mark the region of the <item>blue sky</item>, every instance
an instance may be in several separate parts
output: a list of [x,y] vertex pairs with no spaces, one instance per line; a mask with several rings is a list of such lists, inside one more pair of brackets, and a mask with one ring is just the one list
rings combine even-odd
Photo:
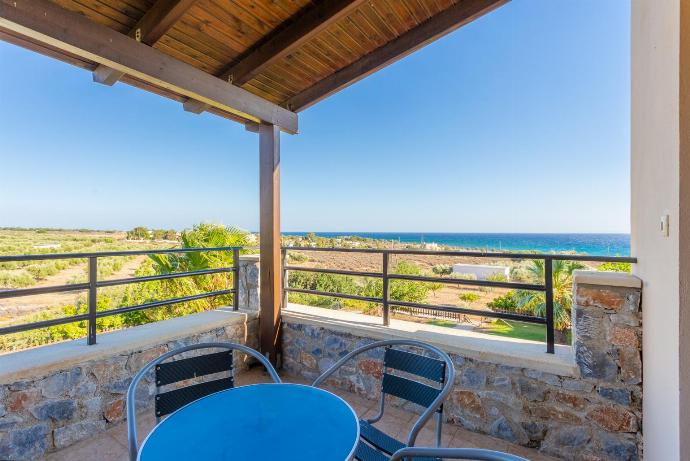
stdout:
[[[282,137],[282,229],[292,231],[548,232],[629,232],[629,125],[630,115],[629,40],[630,2],[621,0],[514,0],[507,5],[300,114],[301,134]],[[211,115],[184,114],[179,104],[119,83],[112,88],[92,83],[90,73],[0,41],[0,226],[126,229],[138,225],[181,229],[201,221],[223,222],[254,230],[258,228],[258,139],[239,125]]]

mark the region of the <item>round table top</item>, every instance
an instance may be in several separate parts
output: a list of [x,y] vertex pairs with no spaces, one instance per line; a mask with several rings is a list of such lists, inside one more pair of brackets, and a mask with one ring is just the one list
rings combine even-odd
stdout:
[[340,397],[321,389],[299,384],[255,384],[222,391],[205,397],[191,403],[173,413],[154,428],[142,445],[137,458],[141,461],[200,460],[213,461],[228,460],[241,461],[246,460],[259,461],[263,460],[344,461],[352,458],[359,438],[359,423],[354,410]]

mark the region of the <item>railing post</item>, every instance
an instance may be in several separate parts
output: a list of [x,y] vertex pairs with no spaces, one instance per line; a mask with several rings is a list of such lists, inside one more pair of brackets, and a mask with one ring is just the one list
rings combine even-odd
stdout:
[[233,252],[233,310],[237,311],[239,307],[239,271],[239,249],[234,247]]
[[288,299],[288,293],[286,289],[288,286],[288,272],[285,268],[287,265],[287,250],[283,248],[281,251],[281,267],[282,271],[281,284],[281,301],[282,303],[281,308],[284,309],[287,307]]
[[553,287],[553,260],[547,256],[544,261],[545,287],[546,317],[547,353],[553,354],[555,351],[554,310]]
[[88,267],[89,271],[88,282],[89,282],[88,301],[88,328],[87,345],[96,345],[96,334],[97,326],[96,322],[97,294],[97,279],[98,275],[97,270],[97,257],[89,257]]
[[383,319],[383,326],[389,326],[390,319],[389,304],[389,282],[388,275],[389,257],[389,253],[384,249],[382,255],[383,256],[382,267],[382,280],[383,284],[382,291]]

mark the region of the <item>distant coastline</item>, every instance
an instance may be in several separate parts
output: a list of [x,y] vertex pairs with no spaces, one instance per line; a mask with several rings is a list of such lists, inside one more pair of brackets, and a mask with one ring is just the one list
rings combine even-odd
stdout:
[[[592,255],[621,256],[630,256],[630,234],[596,233],[560,233],[548,234],[526,233],[420,233],[406,232],[402,233],[386,232],[314,232],[319,237],[334,238],[350,236],[412,244],[433,243],[467,249],[482,250],[559,252],[573,252]],[[281,232],[286,236],[306,236],[309,232]]]

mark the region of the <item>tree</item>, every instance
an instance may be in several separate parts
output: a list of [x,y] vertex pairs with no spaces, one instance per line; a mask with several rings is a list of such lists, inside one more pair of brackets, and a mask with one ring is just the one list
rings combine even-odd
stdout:
[[[226,273],[220,273],[171,279],[143,284],[138,284],[133,291],[126,294],[133,299],[137,299],[139,303],[151,300],[173,298],[231,288],[231,277]],[[152,274],[168,274],[218,268],[233,267],[233,251],[214,251],[212,252],[193,252],[149,255]],[[248,233],[236,228],[210,224],[201,224],[181,233],[181,248],[202,248],[248,246]],[[228,295],[206,298],[191,302],[172,305],[157,309],[138,311],[138,315],[146,318],[138,319],[140,323],[206,310],[221,305],[228,305],[232,298]]]
[[[552,262],[553,286],[554,323],[558,343],[565,343],[567,330],[571,327],[572,289],[572,271],[585,268],[582,263],[570,261],[556,260]],[[531,312],[536,316],[546,317],[546,302],[545,293],[525,290],[516,290],[514,294],[517,309]],[[532,281],[536,283],[542,283],[545,279],[544,260],[532,260],[527,270]]]
[[146,227],[138,226],[127,232],[126,238],[129,240],[149,240],[150,238],[149,230]]

